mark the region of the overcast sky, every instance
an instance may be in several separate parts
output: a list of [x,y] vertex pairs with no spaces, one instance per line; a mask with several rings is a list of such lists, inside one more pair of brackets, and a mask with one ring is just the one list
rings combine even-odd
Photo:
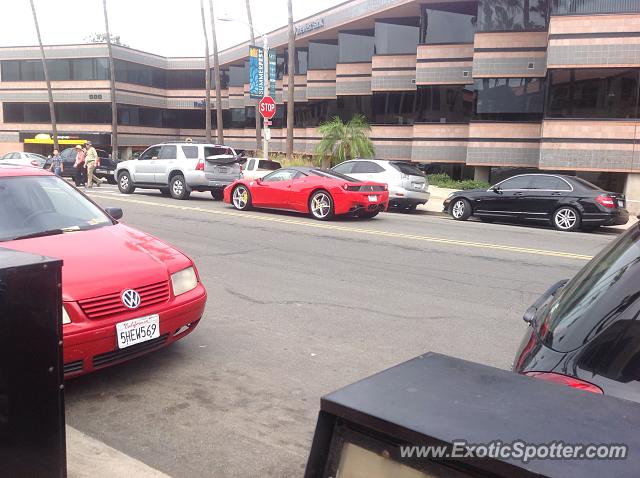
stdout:
[[[165,56],[204,56],[203,36],[200,9],[200,0],[108,0],[110,29],[112,34],[120,36],[122,41],[133,48]],[[43,44],[85,43],[84,38],[94,33],[104,31],[104,22],[102,10],[102,0],[34,0],[38,14]],[[37,41],[29,0],[0,0],[0,46],[21,45],[36,45]],[[266,32],[287,25],[287,0],[250,0],[255,29]],[[219,50],[247,41],[250,30],[244,24],[217,21],[216,25]],[[345,0],[293,0],[294,21],[298,20],[343,2]],[[238,18],[247,21],[245,0],[215,0],[216,17]],[[208,28],[208,0],[204,0]]]

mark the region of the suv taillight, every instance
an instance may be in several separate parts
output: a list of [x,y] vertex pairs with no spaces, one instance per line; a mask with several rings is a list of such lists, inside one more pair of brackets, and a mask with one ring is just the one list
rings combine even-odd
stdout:
[[199,159],[198,164],[197,162],[196,170],[199,171],[204,171],[204,161],[203,159]]
[[612,197],[606,194],[600,194],[600,195],[596,197],[596,201],[604,207],[607,208],[615,208],[615,203]]
[[603,394],[603,390],[596,385],[576,378],[551,372],[539,372],[534,371],[530,372],[525,372],[524,375],[556,383],[578,389],[599,394]]

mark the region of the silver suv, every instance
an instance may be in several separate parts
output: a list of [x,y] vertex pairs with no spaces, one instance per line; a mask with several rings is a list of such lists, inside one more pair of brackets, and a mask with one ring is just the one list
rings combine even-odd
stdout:
[[177,199],[187,199],[192,191],[210,191],[214,199],[222,200],[224,188],[236,180],[242,178],[242,172],[235,149],[226,146],[202,143],[175,142],[155,145],[148,148],[136,160],[129,160],[118,163],[115,175],[120,192],[127,194],[134,192],[136,188],[149,189],[158,189],[163,193]]
[[416,164],[404,161],[364,159],[355,159],[340,163],[331,169],[338,172],[359,180],[370,180],[388,184],[389,194],[389,208],[405,209],[410,211],[415,210],[418,205],[426,203],[430,198],[427,179],[423,172],[418,169]]

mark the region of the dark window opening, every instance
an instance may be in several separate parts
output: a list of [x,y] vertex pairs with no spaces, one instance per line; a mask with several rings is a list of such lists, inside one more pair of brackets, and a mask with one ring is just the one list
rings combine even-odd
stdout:
[[370,62],[375,52],[374,39],[374,30],[362,30],[358,31],[347,31],[339,32],[338,36],[339,54],[338,60],[340,63],[361,62]]
[[420,17],[409,17],[407,18],[379,19],[375,23],[375,55],[401,54],[415,54],[419,40],[420,28]]
[[326,40],[328,41],[317,41],[309,42],[308,55],[308,69],[335,69],[338,59],[338,41]]
[[479,79],[474,82],[475,94],[473,120],[501,121],[540,121],[542,117],[544,100],[544,80],[540,78],[493,78],[489,79]]
[[481,32],[502,31],[546,31],[549,17],[549,0],[480,0],[478,6],[477,31]]
[[420,30],[420,43],[434,44],[443,43],[472,43],[474,40],[474,36],[477,19],[477,2],[464,2],[460,3],[434,4],[422,5],[422,12]]

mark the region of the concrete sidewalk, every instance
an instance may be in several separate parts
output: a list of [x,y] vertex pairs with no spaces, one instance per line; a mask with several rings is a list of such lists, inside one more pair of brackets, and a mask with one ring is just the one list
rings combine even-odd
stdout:
[[170,476],[156,470],[137,460],[67,425],[66,430],[67,464],[68,478],[167,478]]
[[[441,188],[430,185],[428,190],[432,194],[427,204],[419,206],[418,210],[426,211],[432,214],[437,213],[444,214],[442,211],[442,205],[444,200],[453,192],[458,191],[454,189]],[[624,230],[630,228],[638,222],[638,218],[631,214],[627,225],[617,226],[609,226],[608,229],[619,229]]]

